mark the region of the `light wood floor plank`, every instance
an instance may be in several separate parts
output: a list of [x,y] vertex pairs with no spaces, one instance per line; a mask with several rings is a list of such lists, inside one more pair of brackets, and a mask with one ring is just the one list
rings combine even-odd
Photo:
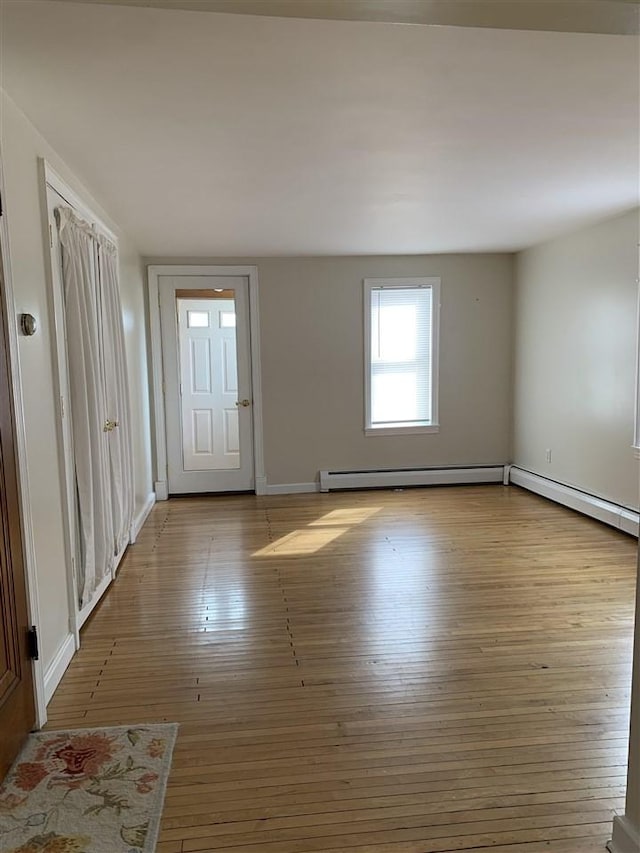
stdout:
[[593,853],[604,848],[614,815],[624,804],[636,549],[635,540],[515,488],[483,486],[258,498],[251,496],[177,499],[157,505],[120,569],[116,582],[82,632],[82,646],[49,706],[50,728],[169,720],[180,724],[157,853],[329,853],[450,853],[491,848],[492,853]]

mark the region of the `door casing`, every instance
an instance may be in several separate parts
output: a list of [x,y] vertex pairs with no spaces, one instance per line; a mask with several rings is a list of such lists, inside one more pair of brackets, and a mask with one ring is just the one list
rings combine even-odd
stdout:
[[[104,577],[90,602],[81,609],[78,600],[75,563],[78,532],[75,505],[75,468],[73,444],[73,433],[69,392],[70,384],[64,313],[64,290],[59,239],[53,209],[60,203],[67,205],[117,246],[118,237],[69,186],[64,180],[43,158],[40,163],[43,198],[43,215],[46,226],[45,240],[48,248],[46,268],[53,342],[55,351],[54,362],[54,385],[56,401],[57,419],[58,454],[63,464],[62,483],[65,551],[67,571],[67,595],[70,618],[69,629],[75,652],[80,648],[80,629],[114,578],[125,549],[116,555],[114,569]],[[47,683],[47,693],[52,691]]]
[[254,474],[255,494],[266,495],[266,478],[264,470],[263,433],[258,291],[258,268],[253,265],[149,265],[148,270],[149,302],[153,383],[153,406],[155,426],[155,437],[154,460],[155,478],[154,487],[157,500],[167,500],[168,494],[166,413],[164,393],[164,382],[162,352],[162,339],[160,319],[160,276],[188,277],[234,276],[247,278],[249,283],[249,327],[251,359],[253,438]]
[[[191,362],[191,356],[185,359],[184,342],[191,334],[202,337],[212,345],[212,337],[217,335],[218,323],[214,322],[206,332],[188,330],[186,320],[188,299],[185,295],[194,284],[200,293],[200,282],[192,277],[185,278],[173,277],[160,277],[160,290],[167,447],[169,495],[254,490],[253,427],[250,408],[236,405],[240,398],[253,400],[251,385],[251,361],[249,327],[248,282],[247,277],[219,277],[202,279],[212,290],[216,287],[234,291],[233,309],[239,322],[233,332],[235,354],[237,358],[237,374],[238,386],[227,399],[227,408],[233,407],[234,414],[238,421],[238,437],[240,448],[236,466],[186,467],[184,463],[185,442],[188,434],[185,421],[185,401],[190,398],[188,377],[183,373],[186,363]],[[206,302],[206,311],[215,311],[217,305],[229,305],[229,301],[210,299]],[[213,382],[220,365],[217,359],[209,365]],[[195,302],[204,308],[206,301],[201,298]],[[223,436],[217,434],[214,440],[216,447]]]
[[[0,196],[1,202],[0,225],[0,254],[4,287],[4,308],[7,320],[7,344],[14,418],[14,439],[15,443],[24,565],[29,622],[37,627],[41,624],[37,581],[35,549],[27,459],[26,429],[19,358],[16,302],[15,301],[9,249],[8,219],[2,157],[0,155]],[[32,672],[37,728],[42,728],[47,720],[43,658],[41,649],[40,659],[32,662]]]
[[0,580],[3,594],[0,609],[1,624],[0,641],[3,651],[3,665],[0,671],[0,780],[14,762],[35,723],[36,718],[32,664],[26,642],[30,625],[26,581],[15,439],[16,429],[11,384],[11,375],[3,276],[0,268],[0,291],[2,298],[0,309],[0,481],[0,566],[2,573]]

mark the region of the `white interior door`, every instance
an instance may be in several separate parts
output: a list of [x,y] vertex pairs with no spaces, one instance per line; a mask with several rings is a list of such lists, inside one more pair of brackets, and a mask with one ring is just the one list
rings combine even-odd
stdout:
[[253,439],[250,344],[248,305],[248,280],[241,276],[160,276],[160,293],[167,442],[168,488],[170,494],[246,490],[254,489]]
[[235,302],[231,299],[202,299],[178,298],[178,320],[183,466],[185,471],[220,470],[240,469],[238,376],[237,363]]

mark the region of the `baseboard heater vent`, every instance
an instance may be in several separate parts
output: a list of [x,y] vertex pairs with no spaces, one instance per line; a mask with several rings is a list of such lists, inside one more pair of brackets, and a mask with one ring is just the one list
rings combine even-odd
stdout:
[[320,492],[335,490],[421,486],[487,483],[503,483],[505,475],[505,465],[495,465],[493,466],[460,466],[389,470],[331,471],[320,471]]
[[509,470],[509,478],[510,482],[583,514],[598,520],[634,536],[638,537],[639,529],[639,513],[633,510],[613,503],[517,467],[513,465]]

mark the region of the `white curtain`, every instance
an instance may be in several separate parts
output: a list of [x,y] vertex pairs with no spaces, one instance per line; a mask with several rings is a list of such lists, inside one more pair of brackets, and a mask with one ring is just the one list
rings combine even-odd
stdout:
[[133,484],[131,430],[123,326],[118,284],[118,264],[116,247],[68,208],[57,208],[61,246],[72,431],[77,495],[78,564],[77,571],[79,607],[83,608],[89,603],[102,580],[113,571],[116,556],[126,545],[133,514],[134,488]]
[[101,235],[98,241],[99,265],[99,277],[101,288],[101,304],[106,404],[109,419],[117,426],[108,434],[111,494],[115,554],[119,554],[128,542],[134,509],[134,494],[130,408],[122,313],[118,282],[118,261],[116,247],[105,237]]
[[91,228],[75,216],[71,209],[61,208],[57,210],[61,243],[71,412],[78,513],[78,553],[77,577],[80,608],[86,604],[101,581],[112,568],[112,516],[109,495],[105,486],[108,475],[108,448],[104,424],[106,411],[99,337],[97,263],[95,236]]

